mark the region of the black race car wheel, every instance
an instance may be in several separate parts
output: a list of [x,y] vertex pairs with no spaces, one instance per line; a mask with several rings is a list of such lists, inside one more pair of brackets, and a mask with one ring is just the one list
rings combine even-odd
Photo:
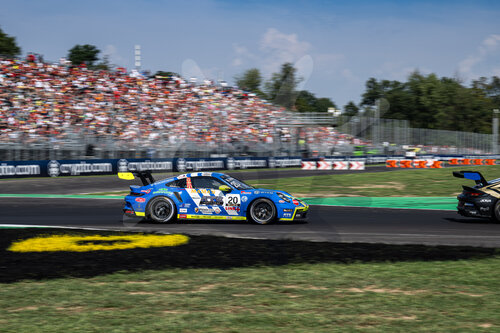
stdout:
[[497,201],[494,206],[494,208],[491,219],[493,222],[500,223],[500,200],[497,200]]
[[148,205],[146,214],[148,218],[155,222],[160,223],[167,223],[175,220],[176,214],[176,208],[174,203],[171,199],[161,196],[163,197],[157,197],[151,200]]
[[261,198],[254,201],[251,205],[249,211],[250,219],[254,222],[258,224],[268,224],[274,222],[277,214],[275,205],[269,200],[264,198]]

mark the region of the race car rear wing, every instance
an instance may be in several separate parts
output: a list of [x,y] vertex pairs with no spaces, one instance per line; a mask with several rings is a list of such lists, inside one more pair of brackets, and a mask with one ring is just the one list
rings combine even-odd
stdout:
[[143,171],[122,172],[118,172],[118,177],[121,179],[127,180],[131,180],[135,179],[134,175],[138,176],[144,186],[149,185],[155,182],[155,181],[150,170],[145,170]]
[[488,183],[481,173],[476,171],[454,171],[452,176],[459,178],[463,178],[467,179],[474,180],[476,184],[480,184],[484,186],[488,184]]

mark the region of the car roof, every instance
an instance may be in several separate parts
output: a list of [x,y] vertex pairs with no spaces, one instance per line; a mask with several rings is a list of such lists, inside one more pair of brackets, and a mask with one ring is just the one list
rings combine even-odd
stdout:
[[193,173],[181,174],[177,176],[170,177],[157,182],[158,183],[165,183],[173,181],[179,179],[197,177],[203,176],[214,177],[228,176],[227,174],[215,172],[195,172]]

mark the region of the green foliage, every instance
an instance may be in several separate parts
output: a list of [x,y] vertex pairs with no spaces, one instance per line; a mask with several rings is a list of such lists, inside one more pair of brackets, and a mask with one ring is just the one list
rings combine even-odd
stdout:
[[296,90],[298,83],[300,83],[301,79],[297,77],[297,69],[293,67],[292,63],[285,63],[281,66],[281,70],[277,73],[273,73],[271,78],[265,85],[267,94],[270,100],[271,100],[276,104],[283,106],[290,109],[295,105],[295,101],[297,96],[297,92]]
[[15,38],[10,36],[3,32],[3,31],[0,27],[0,55],[4,56],[13,57],[17,56],[21,53],[21,49],[20,48],[17,44]]
[[93,69],[100,70],[109,70],[113,67],[110,63],[108,54],[107,56],[106,54],[101,61],[101,62],[94,66],[93,65]]
[[252,92],[261,97],[265,98],[265,94],[261,91],[262,77],[260,71],[256,68],[251,68],[246,71],[241,75],[235,77],[235,81],[238,87],[243,90],[247,91]]
[[362,96],[361,106],[368,110],[373,110],[377,100],[383,98],[387,100],[389,107],[381,113],[382,118],[405,119],[409,120],[412,127],[463,131],[486,133],[491,133],[491,126],[492,108],[500,106],[500,81],[499,77],[493,77],[490,82],[485,78],[474,81],[471,87],[465,87],[458,79],[444,77],[440,78],[434,74],[424,75],[416,71],[410,74],[406,82],[384,80],[378,81],[374,78],[370,78],[365,85],[366,89]]
[[353,101],[349,101],[344,107],[344,115],[348,116],[350,117],[355,116],[359,113],[360,109]]
[[74,65],[79,65],[84,64],[88,67],[92,67],[98,59],[97,55],[101,52],[96,46],[87,44],[83,45],[77,45],[70,49],[68,54],[68,58],[72,63]]
[[335,103],[328,98],[316,98],[316,96],[310,92],[305,90],[301,90],[303,91],[298,92],[297,97],[295,103],[295,107],[297,111],[302,112],[327,112],[328,108],[332,107],[336,108]]
[[161,78],[169,78],[173,76],[181,77],[180,76],[180,75],[174,72],[166,71],[157,71],[154,75],[154,77]]

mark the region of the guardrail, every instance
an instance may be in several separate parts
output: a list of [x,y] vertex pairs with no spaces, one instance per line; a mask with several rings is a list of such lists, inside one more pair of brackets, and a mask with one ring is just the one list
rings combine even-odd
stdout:
[[[209,158],[167,158],[149,159],[145,158],[135,159],[105,159],[83,160],[48,160],[26,161],[0,161],[0,178],[33,177],[85,176],[90,175],[108,175],[122,172],[140,170],[149,170],[157,172],[186,172],[216,170],[227,170],[242,169],[303,167],[303,162],[317,162],[326,162],[330,167],[342,162],[364,162],[351,164],[356,168],[360,168],[366,164],[385,164],[388,159],[399,160],[408,159],[402,156],[373,155],[375,156],[328,156],[310,159],[304,159],[298,156],[272,157],[231,157]],[[430,156],[417,156],[418,160],[434,159],[453,162],[465,159],[475,160],[482,159],[487,160],[500,159],[500,155],[476,155]]]

